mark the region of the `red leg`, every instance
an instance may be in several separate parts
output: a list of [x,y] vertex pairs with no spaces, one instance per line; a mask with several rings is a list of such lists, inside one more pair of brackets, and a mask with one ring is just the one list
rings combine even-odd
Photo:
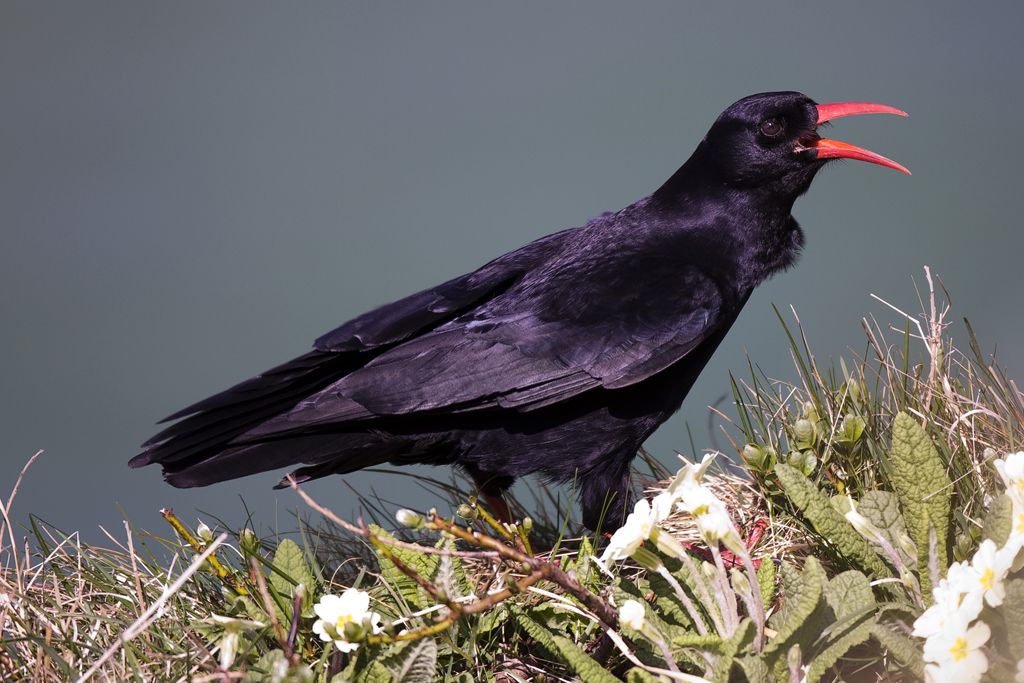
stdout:
[[481,495],[498,521],[507,524],[512,524],[513,520],[511,512],[507,504],[501,495],[488,492],[481,490]]

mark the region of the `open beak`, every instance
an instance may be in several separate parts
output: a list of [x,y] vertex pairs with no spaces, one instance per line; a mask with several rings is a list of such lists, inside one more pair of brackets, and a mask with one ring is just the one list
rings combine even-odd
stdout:
[[[808,148],[816,150],[818,159],[841,158],[857,159],[888,167],[910,175],[910,171],[899,163],[869,150],[840,141],[823,138],[817,138]],[[840,102],[817,105],[818,125],[837,118],[854,115],[882,113],[909,116],[906,112],[890,106],[865,102]]]

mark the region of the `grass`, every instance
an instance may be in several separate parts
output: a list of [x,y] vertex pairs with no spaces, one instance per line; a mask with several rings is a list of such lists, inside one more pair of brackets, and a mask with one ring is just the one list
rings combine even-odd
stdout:
[[[554,567],[602,600],[613,599],[613,587],[588,560],[601,539],[584,536],[565,518],[567,505],[556,488],[529,487],[529,499],[512,503],[516,516],[532,516],[530,533],[504,538],[467,505],[465,481],[424,480],[442,507],[460,508],[474,527],[509,549],[404,529],[396,532],[398,542],[430,544],[441,538],[441,551],[421,556],[393,544],[381,529],[394,527],[392,510],[379,500],[361,500],[366,526],[357,521],[348,530],[308,510],[290,537],[257,538],[221,524],[221,536],[194,539],[132,527],[104,531],[107,542],[93,546],[32,516],[27,530],[16,530],[9,519],[21,477],[0,510],[0,679],[23,681],[111,680],[130,681],[330,680],[337,673],[372,664],[328,649],[309,631],[310,605],[317,595],[355,585],[371,591],[375,609],[404,629],[430,629],[440,615],[468,611],[432,634],[436,680],[589,680],[574,663],[573,647],[598,660],[610,675],[622,677],[630,667],[651,669],[653,659],[632,639],[608,634],[598,610],[548,574],[531,583],[531,575]],[[828,368],[816,360],[798,317],[778,315],[792,352],[794,379],[773,379],[754,364],[732,380],[734,408],[717,414],[737,468],[716,472],[710,483],[742,530],[769,521],[752,554],[776,564],[821,558],[829,577],[852,567],[781,488],[774,466],[785,461],[805,474],[827,495],[862,494],[889,486],[891,427],[897,412],[909,413],[924,427],[938,451],[952,483],[954,517],[951,543],[954,558],[966,557],[982,536],[984,513],[995,489],[991,459],[1019,449],[1024,439],[1024,395],[984,352],[965,322],[968,349],[957,349],[950,340],[949,305],[939,282],[926,270],[920,315],[910,315],[892,307],[892,324],[865,317],[863,351]],[[882,648],[860,648],[835,665],[834,672],[858,671],[863,680],[897,679],[905,673]],[[701,543],[689,516],[675,515],[663,527],[683,543]],[[504,586],[525,586],[476,613],[469,607]],[[645,477],[652,485],[670,473],[645,454]],[[260,622],[258,627],[223,626],[213,615],[243,616]],[[408,659],[412,646],[398,643],[380,661]],[[306,598],[292,596],[298,575],[307,574]],[[226,658],[227,636],[237,631],[238,654]],[[414,582],[401,565],[412,563],[429,585]],[[622,573],[624,580],[644,581],[645,572],[635,567]],[[528,549],[536,564],[503,556]],[[550,642],[529,625],[540,623],[558,637]],[[282,551],[289,542],[299,550],[293,557]],[[220,558],[221,576],[207,558]],[[299,633],[287,634],[293,617]]]

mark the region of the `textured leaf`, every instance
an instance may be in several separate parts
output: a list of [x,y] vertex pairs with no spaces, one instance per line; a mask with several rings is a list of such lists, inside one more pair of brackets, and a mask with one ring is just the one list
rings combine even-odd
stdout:
[[291,615],[291,601],[294,589],[300,583],[305,586],[305,597],[303,601],[303,608],[304,612],[312,606],[312,598],[316,584],[316,580],[301,548],[293,541],[289,539],[283,539],[278,545],[272,562],[274,569],[269,578],[269,582],[276,592],[284,598],[285,605],[284,609],[286,620],[290,621]]
[[788,646],[786,641],[806,622],[815,611],[822,597],[825,581],[824,571],[815,557],[811,556],[806,559],[802,573],[791,565],[783,564],[783,585],[782,589],[783,607],[769,619],[770,626],[776,631],[776,635],[769,640],[764,649],[764,655],[773,655]]
[[1016,660],[1024,659],[1024,579],[1014,579],[1006,582],[1006,595],[1000,610],[1006,624],[1007,635],[1011,653]]
[[733,635],[722,643],[722,651],[714,666],[712,677],[713,683],[728,683],[734,662],[736,664],[736,655],[741,651],[745,651],[752,642],[755,632],[753,622],[749,619],[744,619],[739,625]]
[[877,605],[868,579],[862,572],[851,570],[842,573],[831,579],[825,587],[825,597],[834,614],[840,620],[872,609]]
[[922,651],[922,642],[883,624],[875,623],[871,628],[871,636],[877,640],[900,665],[907,668],[920,681],[923,677],[924,667]]
[[[899,497],[890,491],[873,490],[865,492],[857,503],[857,511],[859,512],[881,530],[883,535],[896,551],[900,553],[901,547],[900,538],[909,538],[905,521],[899,505]],[[916,558],[905,557],[910,568],[916,568]]]
[[772,558],[767,557],[762,559],[761,565],[757,570],[756,574],[763,602],[766,607],[772,604],[775,594],[775,581],[777,573],[775,564]]
[[749,683],[774,683],[775,680],[768,666],[761,657],[752,655],[744,657],[736,657],[735,662],[742,670],[746,678]]
[[[433,601],[414,580],[407,576],[379,550],[375,550],[383,577],[385,582],[395,587],[403,598],[411,605],[418,609],[422,609],[434,605]],[[398,560],[408,567],[414,570],[421,576],[428,579],[434,579],[438,572],[440,565],[440,556],[436,554],[419,553],[405,548],[389,547],[389,552]],[[376,525],[370,525],[370,530],[379,537],[391,539],[395,537]]]
[[244,680],[247,683],[277,683],[275,676],[276,671],[283,667],[287,671],[288,663],[282,650],[278,649],[273,649],[261,656],[249,669],[246,673]]
[[[897,414],[893,425],[892,446],[890,457],[890,478],[899,498],[908,530],[917,550],[920,566],[926,566],[929,555],[929,540],[930,528],[934,526],[938,541],[936,558],[940,575],[944,575],[948,565],[947,545],[952,487],[943,462],[927,433],[911,416],[901,412]],[[923,594],[930,595],[931,591],[929,572],[919,571]]]
[[626,673],[626,683],[660,683],[660,679],[638,667],[633,667]]
[[558,658],[576,673],[582,683],[620,683],[616,677],[602,667],[573,642],[566,637],[553,634],[535,621],[526,613],[517,610],[516,617],[518,622],[527,634],[551,655]]
[[433,639],[427,638],[405,644],[401,647],[394,649],[380,661],[390,671],[392,683],[429,683],[434,679],[437,657],[437,646]]
[[1006,542],[1012,529],[1012,502],[1008,495],[1003,494],[994,498],[984,518],[983,529],[985,538],[992,539],[998,547],[1002,547]]
[[841,554],[857,563],[876,577],[883,578],[891,576],[891,572],[867,540],[862,537],[831,504],[828,497],[817,488],[815,484],[797,470],[787,465],[781,463],[776,466],[775,471],[786,494],[811,523],[819,535],[835,546]]
[[852,648],[868,640],[877,616],[875,600],[867,577],[859,571],[847,571],[831,579],[825,587],[825,598],[836,620],[828,635],[828,640],[825,646],[816,650],[807,670],[806,679],[809,683],[815,683],[843,656]]
[[366,666],[359,669],[354,679],[354,683],[391,683],[392,679],[392,675],[388,668],[378,659],[373,659]]
[[687,647],[700,649],[718,653],[722,651],[723,646],[723,642],[722,638],[714,634],[702,635],[690,632],[674,634],[671,638],[671,644],[676,647]]

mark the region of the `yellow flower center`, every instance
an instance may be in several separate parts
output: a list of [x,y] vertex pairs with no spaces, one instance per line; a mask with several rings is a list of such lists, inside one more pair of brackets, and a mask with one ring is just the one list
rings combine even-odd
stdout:
[[993,585],[995,576],[994,572],[992,568],[986,568],[984,572],[980,578],[980,583],[982,587],[986,590],[990,590]]
[[336,628],[339,633],[343,632],[346,624],[354,620],[352,614],[344,614],[337,617]]
[[694,516],[700,516],[709,513],[709,506],[705,504],[706,505],[701,505],[695,508],[693,512]]
[[1022,533],[1024,533],[1024,513],[1018,514],[1017,521],[1015,527],[1015,531]]
[[967,657],[968,651],[968,645],[966,640],[962,637],[958,637],[949,651],[952,656],[954,661],[958,662]]

